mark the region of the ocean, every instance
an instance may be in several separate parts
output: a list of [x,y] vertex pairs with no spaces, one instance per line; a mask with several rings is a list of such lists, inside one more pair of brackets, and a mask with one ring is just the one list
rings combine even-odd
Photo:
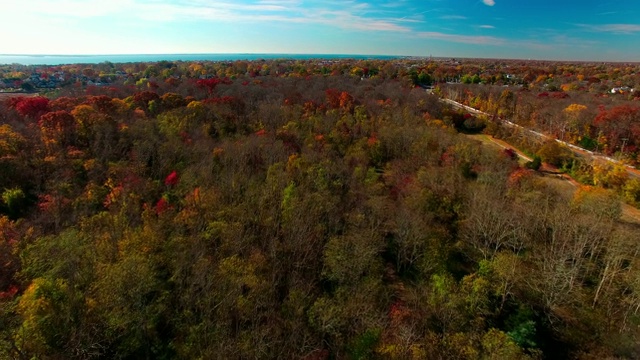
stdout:
[[117,55],[4,55],[0,54],[0,64],[45,65],[84,64],[94,64],[106,62],[119,63],[146,62],[156,62],[164,60],[171,61],[220,61],[286,59],[300,60],[319,59],[366,59],[385,60],[401,58],[406,58],[403,56],[381,55],[358,55],[336,54],[139,54]]

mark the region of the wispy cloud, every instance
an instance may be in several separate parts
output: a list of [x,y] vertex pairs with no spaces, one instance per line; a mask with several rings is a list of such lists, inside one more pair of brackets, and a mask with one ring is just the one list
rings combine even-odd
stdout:
[[450,41],[452,42],[469,44],[492,45],[496,46],[503,45],[507,42],[503,39],[491,36],[476,36],[472,35],[450,34],[439,32],[419,32],[417,35],[422,38]]
[[383,16],[367,3],[352,0],[312,2],[303,4],[302,0],[256,0],[252,1],[166,0],[111,0],[108,6],[104,6],[104,2],[100,0],[24,0],[20,2],[10,2],[8,8],[3,8],[10,13],[25,13],[34,18],[39,17],[47,19],[53,16],[61,18],[81,18],[106,17],[147,20],[154,23],[163,22],[186,21],[245,22],[268,22],[320,24],[344,29],[378,31],[406,32],[411,29],[399,24],[398,16]]
[[285,6],[289,6],[300,5],[302,1],[298,0],[258,0],[257,3],[260,4],[276,5]]
[[629,34],[636,33],[640,32],[640,24],[603,24],[599,25],[585,24],[576,24],[579,26],[588,30],[597,32],[601,32],[621,34]]
[[451,20],[463,20],[467,19],[467,17],[459,15],[443,15],[445,16],[441,16],[440,19]]
[[370,4],[354,1],[343,1],[338,4],[328,1],[316,6],[302,6],[301,1],[291,0],[264,0],[254,4],[245,4],[203,1],[174,5],[172,13],[175,17],[179,17],[183,20],[193,19],[228,22],[253,22],[257,21],[264,22],[303,23],[312,23],[347,29],[379,31],[408,32],[408,28],[399,24],[394,18],[371,16]]
[[397,8],[406,7],[410,2],[407,0],[401,0],[397,1],[392,1],[385,3],[380,4],[381,7],[388,8]]
[[403,16],[400,18],[396,20],[400,21],[411,20],[418,22],[423,22],[425,18],[424,14],[435,12],[440,12],[443,10],[441,9],[435,8],[416,13],[412,13],[408,15]]
[[41,15],[75,17],[94,17],[114,14],[118,14],[118,9],[128,5],[131,1],[123,0],[115,0],[110,2],[109,6],[104,6],[104,2],[97,0],[88,0],[84,1],[76,0],[61,0],[56,2],[44,0],[26,0],[22,1],[10,1],[3,4],[3,13],[8,14],[13,13],[22,14],[26,17],[31,17]]
[[371,31],[382,31],[407,32],[411,30],[404,26],[398,24],[392,19],[377,18],[365,17],[356,13],[346,10],[315,9],[313,10],[300,10],[302,16],[283,16],[280,20],[285,22],[304,23],[314,23],[337,27],[345,29],[351,29]]
[[493,6],[495,5],[495,1],[493,0],[482,0],[485,5],[489,6]]
[[495,26],[491,25],[481,25],[478,27],[485,29],[495,29]]
[[325,25],[345,29],[375,31],[407,32],[411,29],[399,24],[400,20],[390,16],[375,16],[376,10],[366,3],[355,1],[345,1],[335,2],[329,1],[321,2],[317,5],[308,5],[302,6],[302,1],[290,0],[264,0],[254,4],[244,4],[201,1],[197,3],[185,3],[181,5],[175,5],[172,13],[184,19],[194,19],[229,22],[274,22],[308,24],[312,23]]

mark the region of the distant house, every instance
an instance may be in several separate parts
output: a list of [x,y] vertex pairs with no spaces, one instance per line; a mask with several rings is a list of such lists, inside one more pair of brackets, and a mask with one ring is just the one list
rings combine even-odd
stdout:
[[613,94],[622,94],[632,92],[634,92],[634,89],[627,86],[623,86],[625,87],[616,87],[612,88],[610,92]]

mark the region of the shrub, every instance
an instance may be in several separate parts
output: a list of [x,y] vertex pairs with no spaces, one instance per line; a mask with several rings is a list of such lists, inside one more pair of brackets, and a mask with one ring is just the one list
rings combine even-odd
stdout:
[[535,155],[532,161],[527,162],[525,165],[525,167],[529,169],[536,170],[537,172],[541,166],[542,161],[540,156],[536,155]]
[[7,210],[7,214],[14,218],[19,217],[24,211],[27,204],[25,193],[21,189],[17,188],[10,189],[6,189],[2,195],[2,200]]

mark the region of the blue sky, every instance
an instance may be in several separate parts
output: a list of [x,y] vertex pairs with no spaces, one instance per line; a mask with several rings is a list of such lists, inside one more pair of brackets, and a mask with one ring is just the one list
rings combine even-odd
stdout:
[[184,53],[289,53],[397,55],[579,60],[640,61],[640,0],[601,1],[585,0],[330,0],[224,0],[3,0],[0,21],[5,35],[0,42],[0,54],[89,54]]

